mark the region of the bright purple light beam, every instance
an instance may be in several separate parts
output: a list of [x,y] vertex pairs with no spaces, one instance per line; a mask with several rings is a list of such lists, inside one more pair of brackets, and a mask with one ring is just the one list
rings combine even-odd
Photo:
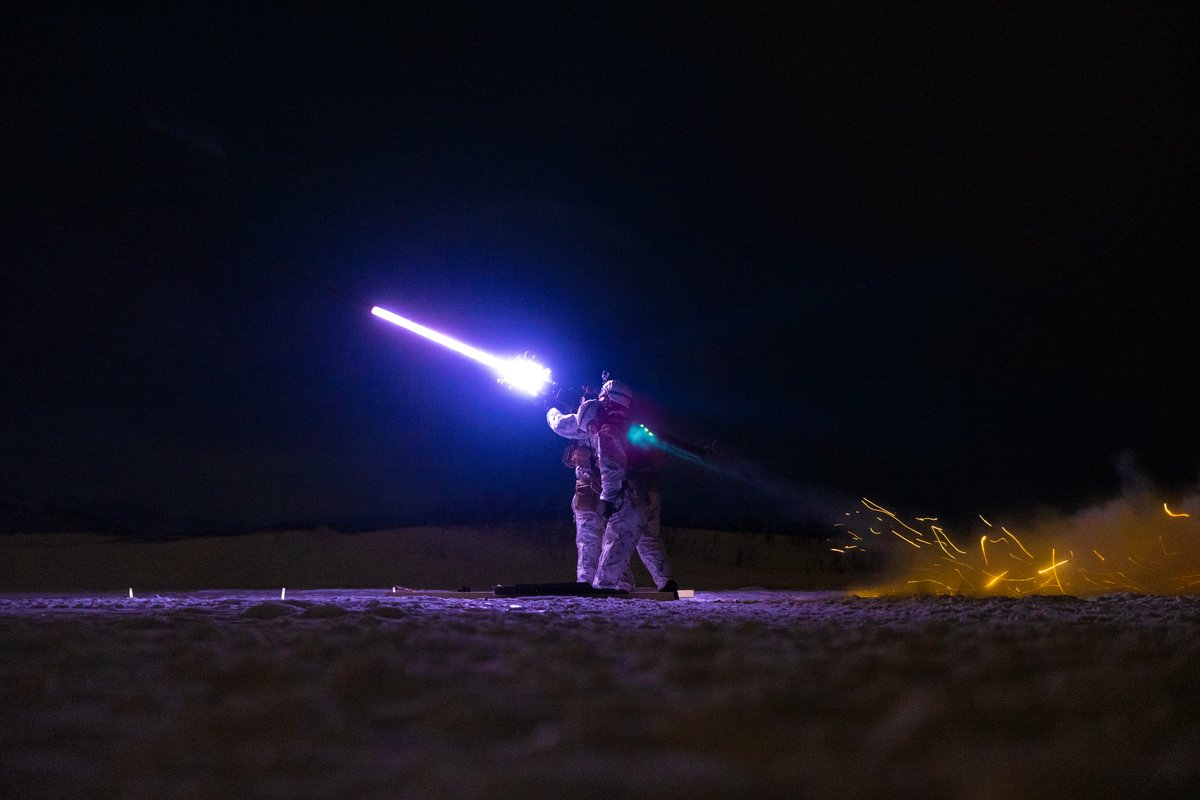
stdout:
[[543,392],[547,384],[552,382],[550,370],[529,357],[519,356],[505,359],[486,352],[380,307],[376,306],[371,309],[372,314],[393,324],[410,331],[470,358],[494,370],[500,382],[533,396]]

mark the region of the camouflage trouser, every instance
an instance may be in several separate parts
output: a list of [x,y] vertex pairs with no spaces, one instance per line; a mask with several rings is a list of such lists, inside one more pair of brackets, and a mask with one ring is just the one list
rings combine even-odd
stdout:
[[640,516],[635,506],[624,497],[619,508],[607,521],[603,536],[600,555],[593,584],[594,588],[611,589],[633,589],[633,579],[629,563],[637,541]]
[[[606,524],[604,517],[600,512],[592,510],[580,510],[574,498],[571,505],[575,522],[576,534],[577,561],[576,578],[578,582],[590,583],[594,581],[601,556]],[[620,588],[633,589],[634,580],[626,558],[625,572],[618,581]]]
[[576,581],[591,583],[594,578],[600,555],[605,523],[602,514],[596,511],[580,510],[573,497],[571,505],[575,522],[577,557]]
[[636,508],[639,518],[635,546],[639,557],[650,574],[656,588],[664,586],[668,581],[673,580],[673,573],[668,556],[661,540],[660,530],[661,526],[661,493],[652,489],[645,493],[646,504]]

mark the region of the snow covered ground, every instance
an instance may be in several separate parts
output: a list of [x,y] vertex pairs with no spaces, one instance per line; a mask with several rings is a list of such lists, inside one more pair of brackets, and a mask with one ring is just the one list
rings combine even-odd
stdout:
[[707,591],[677,602],[567,598],[461,600],[395,596],[385,589],[300,591],[253,591],[0,594],[0,798],[524,798],[924,797],[951,798],[1187,796],[1200,786],[1200,598],[1112,594],[1090,598],[860,598],[831,592]]
[[[270,531],[220,536],[201,536],[153,541],[99,534],[25,534],[0,536],[0,591],[165,590],[208,588],[333,588],[345,586],[384,588],[397,584],[423,588],[493,587],[497,583],[555,582],[575,580],[574,524],[568,521],[491,526],[427,527],[347,533],[327,529]],[[667,528],[663,537],[681,582],[713,590],[751,585],[778,588],[844,588],[853,577],[840,569],[846,560],[831,551],[828,542],[816,539],[704,530]],[[634,571],[644,586],[649,584],[649,576],[635,558]]]

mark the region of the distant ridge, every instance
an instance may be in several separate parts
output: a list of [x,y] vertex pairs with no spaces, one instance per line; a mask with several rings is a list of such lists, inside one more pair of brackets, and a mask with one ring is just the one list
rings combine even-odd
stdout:
[[132,531],[119,523],[64,507],[53,505],[42,506],[30,504],[8,498],[0,498],[0,534],[27,533],[100,533],[130,535]]

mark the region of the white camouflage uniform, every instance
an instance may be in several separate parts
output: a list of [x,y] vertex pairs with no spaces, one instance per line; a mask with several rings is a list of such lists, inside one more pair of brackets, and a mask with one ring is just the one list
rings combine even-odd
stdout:
[[[604,412],[599,419],[599,428],[593,438],[597,451],[602,487],[601,499],[612,501],[615,511],[608,520],[595,582],[596,588],[612,588],[612,581],[623,567],[625,576],[630,574],[628,566],[633,550],[637,551],[659,591],[675,588],[671,566],[660,536],[661,510],[661,483],[659,468],[666,455],[661,450],[634,444],[626,414],[633,397],[632,391],[623,382],[610,380],[601,389]],[[628,588],[622,582],[618,579],[618,588]]]
[[[547,411],[547,422],[560,436],[589,444],[596,464],[575,462],[577,492],[571,501],[576,523],[578,557],[577,580],[592,583],[596,588],[633,590],[635,584],[629,561],[635,548],[658,589],[674,584],[672,568],[661,539],[661,482],[658,469],[665,454],[657,450],[642,450],[629,441],[626,410],[633,393],[623,383],[610,381],[601,390],[601,399],[612,393],[609,402],[585,401],[575,414],[564,415],[555,408]],[[605,500],[612,505],[613,514],[606,520],[602,512]],[[601,503],[596,502],[596,487]]]
[[627,439],[628,427],[624,408],[612,404],[600,418],[599,430],[591,436],[601,480],[600,504],[610,503],[614,512],[607,519],[593,587],[600,589],[633,589],[630,568],[630,560],[637,543],[641,519],[637,509],[626,491]]
[[[575,463],[576,491],[572,498],[571,507],[575,523],[577,555],[576,580],[583,583],[593,583],[601,555],[606,522],[599,508],[596,486],[600,474],[588,459],[588,463]],[[575,413],[565,414],[553,407],[547,411],[546,419],[551,429],[558,435],[586,446],[595,454],[593,436],[579,426],[580,417],[586,420],[596,417],[600,405],[598,400],[588,400]],[[621,575],[622,588],[633,589],[634,579],[626,561],[625,575]]]
[[[674,584],[673,570],[661,538],[661,476],[656,462],[661,462],[660,458],[651,457],[646,470],[631,470],[627,477],[627,490],[639,516],[638,531],[635,547],[639,557],[645,566],[657,588],[661,590],[669,584]],[[661,450],[653,453],[661,455]]]

